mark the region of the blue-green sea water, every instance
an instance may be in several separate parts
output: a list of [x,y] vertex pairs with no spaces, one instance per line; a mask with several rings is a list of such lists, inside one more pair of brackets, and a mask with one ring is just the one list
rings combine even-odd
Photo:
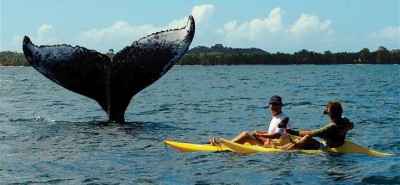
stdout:
[[[301,65],[294,66],[176,66],[158,81],[135,96],[132,100],[125,116],[128,123],[123,126],[119,125],[99,126],[99,123],[107,120],[106,114],[95,101],[69,91],[52,82],[30,67],[0,67],[0,184],[381,184],[400,184],[400,65],[329,65],[325,66]],[[284,112],[289,115],[294,126],[300,129],[315,129],[328,123],[328,118],[321,113],[328,100],[338,100],[342,102],[345,115],[355,123],[355,128],[347,134],[349,139],[363,146],[397,155],[387,157],[376,157],[359,154],[334,154],[330,153],[314,154],[280,152],[240,155],[231,152],[217,153],[182,153],[164,145],[163,140],[168,139],[179,141],[198,143],[207,143],[211,137],[231,139],[242,131],[267,130],[271,115],[267,105],[269,98],[276,94],[282,96],[284,103]]]

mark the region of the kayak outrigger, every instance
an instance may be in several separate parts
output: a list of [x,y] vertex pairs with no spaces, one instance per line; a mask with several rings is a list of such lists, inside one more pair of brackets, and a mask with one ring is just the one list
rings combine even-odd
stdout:
[[345,142],[342,146],[335,148],[331,148],[327,150],[289,150],[279,149],[279,146],[286,144],[290,138],[284,138],[277,141],[277,148],[269,148],[257,145],[243,144],[239,144],[226,139],[220,138],[221,144],[216,146],[209,144],[200,144],[180,142],[173,141],[169,140],[165,140],[164,143],[169,146],[182,152],[220,152],[229,151],[234,152],[240,154],[247,154],[265,152],[300,152],[312,154],[319,153],[328,152],[348,154],[364,154],[374,156],[391,156],[395,154],[381,152],[364,147],[357,144],[351,141],[347,140]]

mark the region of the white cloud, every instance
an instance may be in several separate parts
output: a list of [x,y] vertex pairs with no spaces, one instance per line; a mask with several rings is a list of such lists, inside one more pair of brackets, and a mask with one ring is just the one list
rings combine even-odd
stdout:
[[400,27],[386,27],[379,31],[380,32],[374,33],[372,34],[372,38],[374,38],[382,40],[397,40],[400,44]]
[[[224,29],[228,31],[231,31],[235,29],[237,24],[237,20],[234,20],[234,21],[226,23],[224,26]],[[225,30],[221,30],[221,33],[225,32],[223,31]]]
[[41,45],[45,45],[58,44],[59,40],[59,39],[54,36],[53,26],[49,24],[43,24],[38,28],[36,37],[33,37],[34,41],[41,44]]
[[115,48],[119,46],[121,50],[123,46],[129,45],[134,41],[150,34],[155,31],[156,28],[152,25],[147,24],[140,26],[131,26],[128,22],[122,21],[116,21],[114,24],[108,27],[97,29],[93,29],[84,31],[79,35],[78,39],[80,43],[84,43],[84,47],[88,47],[99,48],[97,47],[100,43],[102,46],[107,45],[111,45],[107,47]]
[[310,15],[303,13],[300,17],[289,29],[289,33],[293,38],[297,39],[301,39],[308,36],[312,36],[314,37],[319,35],[317,34],[321,34],[323,36],[330,35],[334,33],[330,27],[331,21],[329,20],[324,21],[326,22],[320,22],[318,17],[314,15]]
[[[60,39],[54,36],[53,26],[49,24],[43,24],[37,29],[36,34],[37,35],[31,36],[30,36],[33,43],[37,43],[39,45],[49,45],[60,44]],[[23,38],[23,36],[14,36],[10,45],[11,48],[18,48],[18,52],[20,49],[22,44]]]
[[[291,46],[293,49],[297,45],[303,44],[300,48],[314,47],[324,42],[331,42],[334,32],[331,28],[331,20],[320,21],[317,16],[304,13],[301,14],[298,19],[291,24],[284,24],[284,11],[278,7],[269,12],[268,16],[265,18],[256,18],[239,24],[237,20],[234,20],[224,24],[223,28],[219,29],[218,32],[224,39],[226,44],[233,45],[241,45],[241,47],[260,47],[264,49],[272,48],[277,51],[284,50],[288,50]],[[307,41],[305,45],[303,41]]]
[[[188,20],[187,16],[173,20],[170,23],[160,27],[152,24],[138,25],[132,25],[128,22],[121,20],[116,20],[113,25],[101,28],[95,28],[82,31],[72,42],[70,41],[66,44],[83,46],[89,49],[94,49],[104,53],[111,49],[118,51],[138,40],[151,34],[159,31],[171,29],[181,28],[185,26]],[[42,45],[50,45],[64,43],[59,39],[54,36],[54,27],[50,24],[42,24],[36,32],[36,36],[31,37],[33,42]],[[196,22],[196,35],[201,35],[202,27],[212,15],[215,9],[214,5],[208,4],[203,5],[194,6],[191,12]],[[20,46],[24,37],[20,36],[15,36],[12,43],[17,48]]]
[[[93,29],[81,32],[77,40],[77,43],[81,43],[82,46],[89,48],[95,48],[102,52],[107,51],[112,48],[117,51],[137,40],[148,35],[159,31],[171,29],[181,28],[185,26],[188,20],[188,17],[185,17],[171,21],[168,25],[162,27],[158,27],[151,24],[142,25],[138,26],[130,25],[130,23],[121,20],[117,21],[112,25],[108,27],[103,28]],[[199,24],[204,23],[212,14],[214,10],[214,5],[201,5],[193,7],[193,8],[191,13],[195,19],[196,23],[196,32],[198,34]]]
[[[153,25],[149,24],[138,26],[134,26],[127,22],[118,20],[112,25],[108,27],[96,29],[93,29],[81,32],[76,42],[83,46],[87,48],[99,50],[97,51],[101,52],[105,52],[111,49],[118,51],[138,40],[151,34],[162,30],[171,29],[169,26],[163,28],[159,28]],[[182,24],[174,28],[179,28],[184,26],[186,24]],[[173,22],[170,24],[174,24],[174,20]]]
[[225,35],[229,39],[244,39],[257,40],[267,34],[276,34],[282,30],[282,20],[284,12],[280,8],[276,8],[271,11],[267,17],[263,19],[255,19],[245,22],[238,26],[238,21],[234,20],[225,24],[223,28],[218,30],[221,35]]
[[[205,23],[211,17],[213,13],[215,8],[213,5],[209,4],[208,5],[204,5],[194,6],[191,12],[191,15],[194,17],[196,25],[196,32],[198,32],[201,27],[201,25]],[[182,28],[180,27],[185,26],[187,21],[188,21],[188,17],[183,17],[183,18],[175,20],[174,20],[165,27],[160,29],[164,30],[169,29]]]
[[45,42],[47,34],[46,36],[46,34],[50,32],[52,28],[52,25],[47,24],[43,24],[45,25],[40,26],[38,30],[37,31],[37,38],[38,42]]
[[212,15],[215,9],[215,7],[213,5],[209,4],[206,5],[194,6],[192,10],[192,14],[195,19],[195,20],[197,24],[201,24],[209,19]]

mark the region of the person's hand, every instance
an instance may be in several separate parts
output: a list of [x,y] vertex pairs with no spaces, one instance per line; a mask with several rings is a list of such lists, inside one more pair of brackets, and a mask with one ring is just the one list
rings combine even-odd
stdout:
[[257,137],[258,136],[260,135],[260,132],[256,130],[252,132],[252,135]]
[[271,141],[268,137],[264,142],[264,147],[269,147],[271,143]]

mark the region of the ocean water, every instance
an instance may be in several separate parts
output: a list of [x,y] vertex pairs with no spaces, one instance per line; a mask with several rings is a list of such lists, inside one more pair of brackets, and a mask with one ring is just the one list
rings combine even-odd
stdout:
[[[331,65],[325,66],[301,65],[294,66],[176,66],[158,81],[135,96],[132,100],[126,114],[127,125],[111,125],[103,127],[98,124],[108,119],[106,113],[92,100],[64,89],[46,78],[30,67],[0,67],[0,184],[256,184],[400,184],[400,128],[400,65]],[[197,143],[207,143],[211,137],[231,139],[242,131],[267,130],[271,115],[267,105],[270,97],[276,94],[282,96],[284,103],[284,112],[289,115],[294,126],[300,129],[314,129],[326,124],[330,120],[321,113],[328,100],[338,100],[342,102],[344,114],[355,123],[355,128],[347,134],[349,139],[363,146],[384,152],[395,153],[394,157],[376,157],[359,154],[346,154],[265,153],[246,155],[239,155],[231,152],[217,153],[182,153],[164,145],[163,140],[167,139]]]

